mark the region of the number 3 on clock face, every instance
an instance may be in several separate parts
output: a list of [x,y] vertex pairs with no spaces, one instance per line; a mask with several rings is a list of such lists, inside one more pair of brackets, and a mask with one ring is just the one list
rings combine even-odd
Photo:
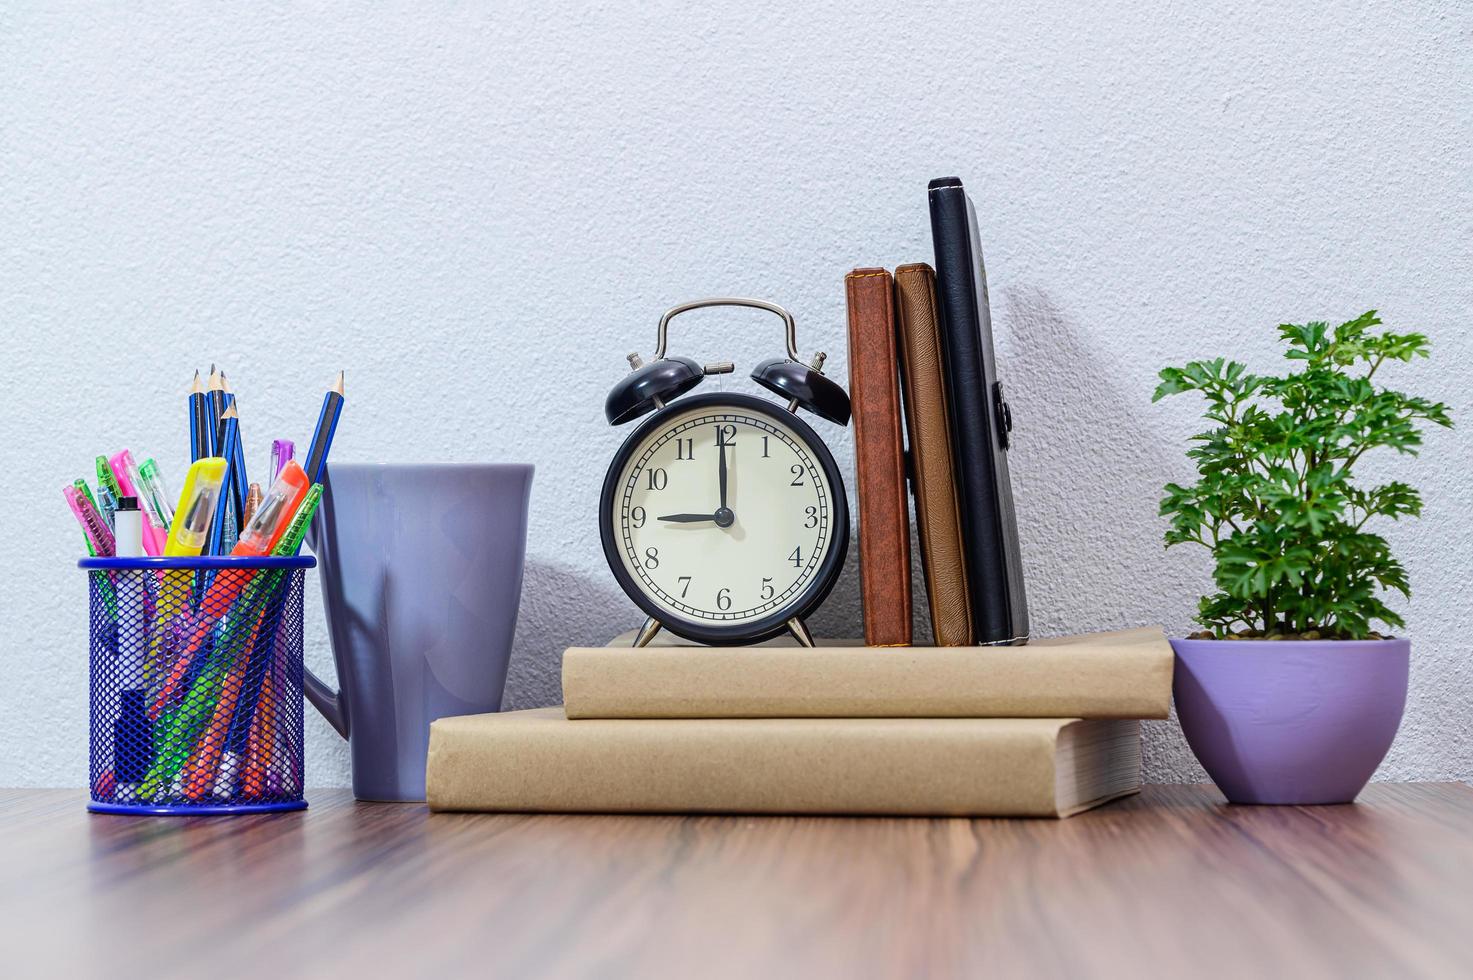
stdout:
[[843,486],[831,455],[808,425],[779,405],[752,396],[720,393],[686,398],[650,416],[628,439],[613,462],[604,485],[601,520],[604,549],[616,578],[639,606],[676,633],[705,643],[750,642],[780,633],[789,619],[806,615],[826,597],[841,569],[848,540],[848,512]]

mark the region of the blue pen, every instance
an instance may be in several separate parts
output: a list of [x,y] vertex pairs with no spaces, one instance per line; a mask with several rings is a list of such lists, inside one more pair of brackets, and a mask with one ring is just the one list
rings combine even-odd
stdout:
[[97,491],[96,500],[99,511],[109,528],[115,528],[115,514],[117,507],[117,499],[105,485],[100,485]]

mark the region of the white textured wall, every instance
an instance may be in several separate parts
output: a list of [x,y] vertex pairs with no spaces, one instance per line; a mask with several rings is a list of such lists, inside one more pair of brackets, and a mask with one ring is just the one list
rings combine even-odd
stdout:
[[[802,350],[826,349],[845,378],[842,274],[850,267],[931,258],[924,184],[935,175],[961,174],[977,200],[991,278],[998,342],[1018,424],[1013,464],[1035,627],[1051,633],[1159,622],[1184,631],[1207,568],[1203,555],[1161,552],[1155,502],[1162,481],[1183,478],[1192,405],[1148,403],[1158,366],[1226,352],[1274,367],[1273,324],[1380,308],[1390,323],[1434,335],[1435,359],[1387,378],[1463,407],[1473,382],[1473,17],[1462,3],[1051,3],[810,9],[791,4],[399,4],[77,7],[8,3],[0,13],[0,626],[0,784],[82,784],[85,772],[86,673],[79,540],[58,488],[122,444],[159,458],[177,484],[187,449],[182,395],[193,367],[222,362],[240,390],[246,446],[259,467],[274,435],[307,440],[326,382],[346,367],[349,400],[334,452],[339,460],[517,460],[537,463],[527,575],[508,703],[520,707],[555,700],[561,647],[598,641],[637,622],[602,563],[593,507],[606,460],[622,436],[602,422],[602,398],[633,348],[650,353],[658,313],[677,302],[717,292],[768,297],[796,311]],[[1425,520],[1392,530],[1416,588],[1408,613],[1416,663],[1407,721],[1382,775],[1394,778],[1472,777],[1469,563],[1473,494],[1466,477],[1473,417],[1461,432],[1432,434],[1424,457],[1399,472],[1427,491]],[[772,323],[692,317],[677,323],[676,350],[749,367],[781,348]],[[1148,775],[1160,779],[1199,777],[1173,724],[1151,726]],[[312,782],[346,783],[346,752],[316,718],[308,735]],[[857,628],[853,569],[817,625],[833,633]],[[330,670],[319,614],[308,658]]]

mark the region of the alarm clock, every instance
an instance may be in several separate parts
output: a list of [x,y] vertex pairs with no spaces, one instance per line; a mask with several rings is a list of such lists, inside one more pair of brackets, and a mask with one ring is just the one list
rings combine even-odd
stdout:
[[[843,479],[829,449],[798,412],[803,410],[842,427],[850,420],[850,400],[842,388],[822,373],[823,352],[805,364],[798,354],[794,318],[782,307],[753,298],[710,298],[675,306],[661,317],[654,360],[646,365],[637,353],[628,356],[631,370],[609,393],[605,406],[608,422],[616,427],[646,416],[623,443],[609,466],[600,497],[600,534],[609,567],[622,588],[647,617],[634,646],[646,646],[661,629],[709,646],[751,644],[790,632],[803,647],[815,645],[804,620],[827,598],[843,568],[849,537],[849,515]],[[733,372],[732,362],[705,364],[666,353],[669,323],[682,312],[711,307],[749,307],[776,314],[785,324],[787,356],[762,361],[750,376],[777,400],[740,393],[715,392],[685,396],[708,375]]]

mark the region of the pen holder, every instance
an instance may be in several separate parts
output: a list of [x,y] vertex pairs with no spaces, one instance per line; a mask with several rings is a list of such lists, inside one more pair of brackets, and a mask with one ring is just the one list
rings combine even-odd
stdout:
[[303,809],[303,572],[317,564],[312,557],[208,558],[86,558],[77,564],[88,573],[90,621],[90,811],[113,813],[175,815],[254,813]]

